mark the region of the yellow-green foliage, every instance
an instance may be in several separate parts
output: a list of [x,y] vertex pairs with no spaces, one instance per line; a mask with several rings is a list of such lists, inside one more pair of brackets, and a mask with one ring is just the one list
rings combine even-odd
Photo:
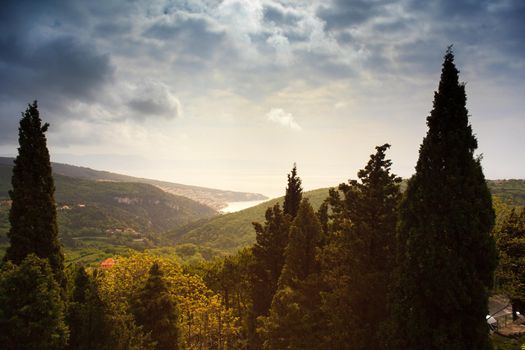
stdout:
[[129,305],[132,295],[136,294],[143,285],[148,275],[148,271],[155,260],[163,271],[170,294],[178,305],[180,317],[180,325],[187,349],[221,349],[234,348],[239,336],[239,320],[233,316],[231,311],[222,304],[219,296],[208,289],[200,277],[184,273],[182,268],[175,260],[141,253],[124,257],[117,257],[115,266],[109,269],[103,270],[98,275],[98,279],[101,297],[111,308],[113,312],[124,314],[128,313]]

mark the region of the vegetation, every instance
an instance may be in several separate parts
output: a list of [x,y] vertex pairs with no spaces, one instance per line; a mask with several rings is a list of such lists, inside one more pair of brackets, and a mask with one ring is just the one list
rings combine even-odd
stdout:
[[299,208],[302,198],[302,192],[301,179],[297,175],[297,171],[296,164],[294,164],[291,173],[287,175],[288,177],[288,182],[284,199],[283,208],[283,213],[288,215],[293,218],[295,217]]
[[495,220],[490,194],[483,175],[479,159],[472,157],[478,143],[469,124],[464,85],[459,83],[453,55],[450,49],[446,53],[438,90],[435,94],[434,107],[427,119],[428,132],[421,146],[415,175],[410,179],[400,210],[399,235],[399,277],[396,296],[394,300],[396,332],[392,339],[391,348],[406,349],[486,349],[490,348],[486,323],[488,290],[492,285],[493,272],[496,264],[496,254],[490,233]]
[[179,317],[177,307],[174,301],[170,296],[168,290],[158,263],[154,262],[149,272],[148,277],[143,288],[133,298],[131,305],[131,310],[138,325],[143,327],[144,332],[150,335],[156,350],[177,350],[181,348],[181,343],[179,326],[178,321]]
[[37,101],[29,105],[20,121],[19,134],[19,141],[20,145],[13,169],[12,186],[9,196],[12,202],[9,214],[10,229],[7,235],[10,243],[3,260],[19,264],[30,254],[35,254],[39,257],[48,260],[51,267],[59,284],[64,285],[63,262],[64,258],[58,238],[58,230],[54,197],[55,188],[50,165],[50,159],[45,134],[50,124],[42,124],[37,107]]
[[525,315],[525,212],[522,208],[519,213],[514,207],[505,216],[502,224],[494,232],[495,237],[499,253],[499,265],[496,271],[496,275],[497,287],[509,298],[512,305],[514,319],[518,312]]
[[492,194],[498,197],[507,203],[511,203],[517,205],[525,205],[525,180],[512,179],[508,180],[492,180],[486,181]]
[[330,206],[332,223],[329,229],[328,244],[322,253],[323,271],[325,286],[328,290],[323,294],[323,307],[329,328],[339,330],[326,336],[330,348],[344,348],[346,344],[353,344],[353,349],[377,349],[386,348],[384,333],[386,326],[384,320],[390,319],[390,308],[388,297],[395,265],[397,210],[401,196],[400,189],[401,179],[390,173],[391,161],[385,159],[385,152],[390,146],[386,144],[376,148],[376,153],[372,155],[366,167],[358,172],[359,181],[352,180],[347,184],[339,184],[339,191],[331,190],[328,202]]
[[303,200],[298,210],[297,215],[290,229],[289,243],[286,248],[285,255],[285,261],[279,281],[277,291],[273,298],[269,316],[263,319],[263,325],[259,331],[263,336],[264,341],[263,349],[317,349],[321,347],[319,341],[326,332],[326,324],[321,316],[321,275],[320,265],[317,255],[317,248],[321,246],[323,233],[321,225],[311,206],[307,200]]
[[5,349],[44,349],[48,350],[63,349],[68,339],[68,329],[64,318],[64,302],[61,297],[61,289],[57,282],[47,259],[42,259],[33,254],[30,254],[17,265],[9,261],[0,269],[0,342]]
[[[58,210],[58,226],[61,239],[67,247],[76,248],[90,245],[87,241],[95,239],[116,245],[124,245],[134,248],[144,248],[166,243],[160,234],[171,229],[182,227],[198,220],[218,215],[213,209],[187,198],[167,193],[151,185],[136,183],[98,182],[58,175],[54,175],[57,189],[55,194]],[[8,202],[0,202],[0,216],[6,215],[9,210]],[[3,220],[0,226],[0,236],[10,228]],[[0,166],[0,174],[11,173],[12,167]]]
[[251,290],[252,300],[250,338],[250,347],[256,349],[262,346],[261,340],[256,331],[258,317],[267,317],[274,297],[285,261],[285,250],[289,244],[289,234],[290,224],[297,214],[302,198],[301,180],[297,175],[296,164],[288,176],[288,182],[282,211],[278,202],[267,210],[265,216],[265,222],[264,226],[257,222],[253,223],[256,234],[256,242],[252,248],[253,260],[251,267]]
[[[196,227],[192,227],[188,230],[184,229],[180,230],[176,230],[169,233],[175,243],[189,243],[231,253],[255,243],[255,234],[252,223],[255,222],[264,222],[267,208],[272,207],[277,203],[283,203],[285,197],[279,197],[253,207],[237,212],[218,216],[201,223]],[[319,208],[326,198],[330,189],[324,188],[306,192],[302,196],[308,198],[311,204],[315,209]]]
[[[261,194],[220,190],[194,186],[185,185],[163,181],[135,177],[103,171],[94,170],[89,168],[57,163],[52,163],[53,173],[54,176],[58,175],[87,180],[101,182],[138,183],[148,184],[161,189],[171,194],[188,198],[217,210],[222,209],[228,202],[262,200],[267,198]],[[0,167],[5,166],[11,167],[13,164],[13,158],[0,157]],[[0,171],[0,199],[9,188],[2,182],[2,175]]]

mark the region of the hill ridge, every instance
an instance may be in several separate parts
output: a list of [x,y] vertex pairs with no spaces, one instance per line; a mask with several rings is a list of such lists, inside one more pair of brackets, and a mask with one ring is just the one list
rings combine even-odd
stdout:
[[[61,163],[51,162],[53,173],[65,176],[90,180],[103,181],[146,183],[154,186],[166,192],[176,195],[186,197],[217,210],[219,210],[227,206],[227,202],[236,202],[260,200],[268,199],[268,197],[258,193],[243,192],[227,190],[223,190],[198,186],[188,185],[166,181],[137,177],[115,173],[103,170],[97,170],[87,167]],[[0,157],[0,165],[12,166],[14,158],[10,157]]]

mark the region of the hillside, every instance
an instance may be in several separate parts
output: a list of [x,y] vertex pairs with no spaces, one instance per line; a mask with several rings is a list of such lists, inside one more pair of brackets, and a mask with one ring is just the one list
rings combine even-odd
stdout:
[[[194,221],[214,216],[218,213],[211,208],[188,198],[167,193],[156,187],[145,183],[104,182],[68,177],[56,174],[54,175],[56,190],[55,197],[57,205],[59,230],[63,242],[68,246],[77,246],[82,242],[97,240],[112,244],[120,244],[135,247],[150,246],[156,243],[161,243],[160,233],[185,226]],[[7,215],[9,208],[9,203],[5,199],[7,195],[5,181],[2,181],[2,186],[0,213],[1,218],[0,235],[5,241],[5,234],[8,230]],[[0,180],[10,179],[11,167],[0,165]]]
[[[94,170],[86,167],[82,167],[58,163],[52,163],[53,173],[70,177],[96,181],[128,182],[139,183],[144,183],[155,186],[169,193],[180,196],[186,197],[217,210],[224,208],[227,202],[235,202],[261,200],[268,198],[260,194],[222,190],[208,188],[196,186],[192,186],[169,182],[135,177],[113,173],[105,171]],[[5,185],[6,178],[0,177],[0,199],[8,189]],[[8,166],[12,166],[13,158],[0,157],[0,165]],[[10,175],[6,182],[10,183]]]
[[525,180],[519,179],[511,179],[507,180],[489,180],[487,181],[490,191],[505,202],[510,203],[516,205],[525,205]]
[[[277,202],[283,203],[283,196],[250,208],[234,213],[219,216],[197,222],[181,230],[175,230],[169,233],[176,243],[192,243],[199,246],[207,247],[232,252],[240,248],[248,246],[255,242],[255,234],[251,222],[256,221],[263,222],[266,209]],[[493,195],[502,199],[507,202],[517,205],[525,205],[525,180],[488,180],[487,183]],[[311,191],[305,193],[305,197],[309,198],[315,209],[319,207],[328,194],[328,188]],[[401,188],[404,190],[406,182],[405,180]]]
[[[175,243],[192,243],[196,245],[223,251],[233,252],[239,249],[253,244],[255,240],[255,234],[253,229],[252,222],[257,221],[263,223],[266,209],[278,202],[282,205],[284,197],[279,197],[250,208],[237,212],[218,216],[194,225],[181,230],[175,230],[169,233],[167,237],[172,237]],[[303,193],[304,197],[309,199],[315,210],[319,207],[328,195],[328,188],[324,188]]]

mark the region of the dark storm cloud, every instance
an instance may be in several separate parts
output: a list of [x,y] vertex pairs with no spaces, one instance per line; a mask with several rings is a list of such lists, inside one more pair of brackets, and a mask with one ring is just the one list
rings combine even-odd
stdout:
[[212,29],[210,22],[203,18],[178,16],[174,19],[159,21],[150,26],[143,34],[147,37],[154,38],[160,40],[169,45],[171,44],[176,51],[202,58],[210,58],[218,47],[221,45],[224,38],[224,33],[220,31]]
[[0,128],[0,142],[5,143],[11,142],[16,136],[13,129],[27,103],[35,99],[42,100],[41,106],[46,112],[46,119],[56,123],[66,116],[66,104],[77,101],[86,102],[93,101],[101,87],[111,80],[113,69],[108,55],[100,53],[93,44],[69,34],[67,30],[62,31],[61,27],[68,27],[68,22],[87,23],[76,7],[64,3],[50,2],[43,6],[43,2],[36,2],[8,1],[2,9],[0,17],[0,107],[0,124],[8,126]]
[[328,30],[360,25],[368,20],[381,14],[385,11],[385,6],[393,1],[391,0],[335,0],[327,5],[321,6],[317,12],[318,16],[326,22],[326,27]]
[[[523,74],[512,68],[525,64],[525,47],[522,43],[525,36],[525,2],[521,0],[498,1],[494,0],[401,0],[397,1],[387,0],[336,0],[320,5],[316,14],[325,21],[325,30],[334,35],[340,45],[353,44],[360,44],[368,48],[377,63],[374,70],[388,72],[394,65],[387,57],[393,53],[399,60],[400,66],[413,67],[420,73],[428,73],[434,70],[435,63],[442,57],[435,52],[442,53],[448,45],[454,44],[459,52],[475,54],[466,58],[470,66],[476,66],[482,70],[497,65],[499,73],[511,77]],[[355,37],[347,31],[357,28],[364,37]],[[481,60],[474,57],[478,55],[485,56]],[[391,49],[385,51],[386,46]],[[373,66],[367,65],[373,70]]]

